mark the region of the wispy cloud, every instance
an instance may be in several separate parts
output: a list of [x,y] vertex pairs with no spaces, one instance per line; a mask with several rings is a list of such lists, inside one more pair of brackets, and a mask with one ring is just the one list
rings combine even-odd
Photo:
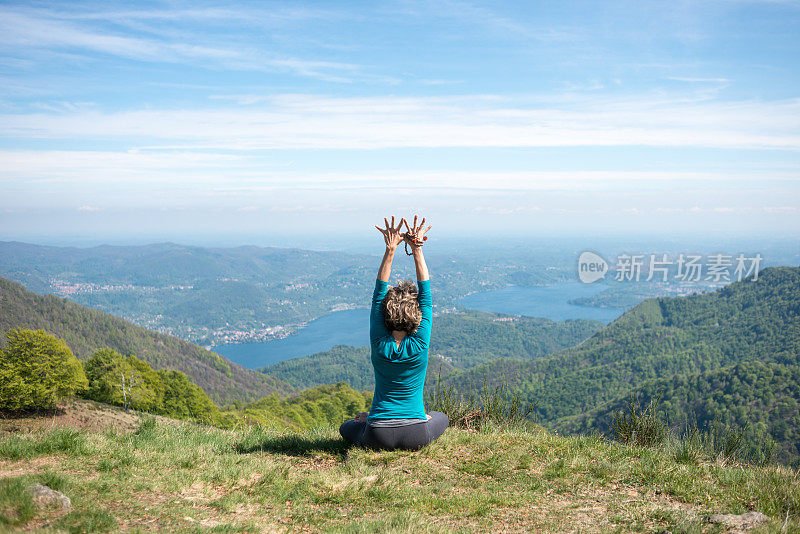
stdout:
[[718,77],[720,78],[706,77],[688,77],[672,76],[667,78],[675,81],[679,81],[691,83],[714,83],[727,84],[733,81],[727,78]]
[[79,22],[89,20],[128,20],[134,18],[161,19],[181,19],[183,15],[213,19],[214,17],[244,19],[247,13],[224,10],[193,10],[186,12],[137,12],[70,15],[50,10],[37,10],[13,8],[0,8],[0,47],[34,49],[58,51],[73,50],[109,55],[137,61],[160,63],[184,63],[220,70],[290,71],[298,75],[334,82],[350,82],[361,79],[376,81],[386,80],[381,76],[365,72],[362,65],[344,62],[302,58],[275,53],[261,47],[218,41],[208,44],[196,34],[189,36],[164,34],[154,36],[151,32],[126,32],[96,29]]

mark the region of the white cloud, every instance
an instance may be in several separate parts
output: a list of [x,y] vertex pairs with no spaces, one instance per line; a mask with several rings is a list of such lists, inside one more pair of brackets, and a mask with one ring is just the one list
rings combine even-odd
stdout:
[[[152,184],[162,188],[182,188],[207,189],[211,195],[223,194],[222,190],[242,194],[276,189],[351,190],[378,191],[389,183],[419,184],[425,191],[483,191],[489,189],[499,192],[510,191],[579,190],[612,191],[620,189],[635,191],[646,185],[709,184],[716,188],[723,183],[728,187],[746,188],[764,178],[762,170],[750,170],[738,172],[662,171],[515,171],[489,172],[406,170],[321,171],[297,171],[250,153],[227,153],[180,151],[124,151],[120,152],[44,150],[0,150],[0,186],[11,187],[21,185],[46,187],[59,184],[76,188],[107,184],[144,188]],[[795,173],[771,171],[769,177],[773,182],[792,184],[798,179]],[[416,194],[419,188],[407,187],[396,194]]]
[[764,207],[763,210],[768,213],[776,214],[794,213],[798,212],[798,207],[794,206],[777,206],[775,207]]
[[676,81],[681,81],[691,83],[718,83],[727,84],[731,82],[731,80],[727,78],[691,77],[686,77],[674,76],[672,77],[668,77],[668,79]]
[[570,102],[547,102],[542,99],[504,98],[493,95],[415,98],[408,97],[342,98],[309,95],[241,96],[244,101],[261,105],[190,110],[143,110],[108,112],[88,110],[60,113],[0,114],[0,135],[7,137],[57,139],[111,139],[144,138],[154,140],[150,148],[178,146],[238,150],[285,149],[366,149],[400,147],[537,147],[560,146],[682,146],[800,150],[800,100],[714,102],[663,98],[584,98]]

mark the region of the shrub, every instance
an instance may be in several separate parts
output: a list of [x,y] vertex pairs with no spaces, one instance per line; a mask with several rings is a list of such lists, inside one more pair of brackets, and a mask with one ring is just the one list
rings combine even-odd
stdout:
[[702,443],[697,426],[688,427],[684,432],[676,441],[672,455],[676,462],[684,464],[695,465],[699,463],[703,456]]
[[747,425],[738,431],[726,426],[724,428],[716,417],[712,427],[703,435],[704,447],[713,458],[721,460],[725,462],[735,459],[742,450]]
[[666,424],[657,416],[656,411],[660,396],[653,398],[647,407],[642,410],[636,395],[632,394],[624,409],[614,410],[613,415],[614,419],[611,424],[611,429],[614,439],[623,443],[642,446],[650,446],[662,443],[666,435]]
[[483,374],[483,386],[479,392],[470,391],[463,393],[455,391],[452,385],[444,386],[439,375],[433,388],[426,392],[425,406],[429,410],[440,411],[448,415],[451,425],[468,428],[480,428],[487,424],[492,424],[504,426],[519,426],[525,424],[529,419],[535,408],[534,404],[523,402],[521,393],[512,389],[506,381],[493,388],[489,387],[485,374]]
[[0,410],[11,412],[51,409],[59,399],[70,396],[86,387],[87,381],[83,368],[67,345],[61,340],[43,330],[13,329],[6,333],[7,347],[0,350]]
[[673,456],[675,460],[681,463],[697,464],[702,459],[726,463],[735,460],[754,460],[758,463],[769,463],[773,451],[768,447],[756,447],[751,453],[754,457],[745,459],[744,438],[748,427],[737,430],[720,424],[719,420],[715,418],[713,424],[704,431],[699,429],[696,422],[687,423],[677,442]]

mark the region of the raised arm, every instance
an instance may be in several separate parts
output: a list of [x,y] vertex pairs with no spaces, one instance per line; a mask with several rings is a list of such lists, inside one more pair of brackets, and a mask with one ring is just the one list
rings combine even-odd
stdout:
[[405,220],[402,218],[396,229],[394,225],[395,218],[393,216],[391,224],[385,219],[386,229],[375,226],[384,236],[386,248],[379,268],[371,304],[370,325],[370,338],[372,343],[389,334],[384,321],[382,303],[388,291],[388,282],[391,272],[392,262],[397,246],[403,239],[400,229]]
[[386,225],[385,229],[375,226],[382,234],[384,238],[386,247],[385,252],[378,271],[377,279],[387,283],[391,274],[391,270],[394,254],[398,245],[403,241],[403,235],[400,231],[403,224],[408,224],[403,217],[396,228],[394,227],[395,217],[392,215],[391,226],[387,218],[384,219]]
[[393,258],[397,247],[391,248],[388,245],[385,250],[384,255],[378,270],[377,279],[384,282],[388,282],[391,273]]
[[415,215],[413,228],[409,228],[406,221],[407,230],[405,240],[411,247],[416,269],[418,284],[418,299],[422,317],[416,332],[410,336],[410,342],[415,352],[428,347],[430,342],[432,321],[432,301],[428,268],[422,250],[422,243],[427,239],[425,235],[431,227],[424,228],[425,219],[417,226],[417,218]]
[[421,248],[417,248],[413,250],[413,256],[415,264],[417,279],[419,281],[429,281],[429,274],[427,265]]
[[422,243],[428,238],[424,235],[431,229],[430,225],[424,229],[425,217],[417,227],[417,222],[418,216],[414,216],[413,226],[409,226],[407,221],[403,220],[407,229],[404,239],[412,249],[418,281],[425,281],[429,280],[429,274],[422,250]]

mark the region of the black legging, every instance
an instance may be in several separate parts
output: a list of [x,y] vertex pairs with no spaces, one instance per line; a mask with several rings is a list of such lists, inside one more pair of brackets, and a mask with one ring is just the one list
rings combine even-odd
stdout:
[[368,422],[358,422],[351,420],[344,422],[339,429],[340,433],[345,440],[356,445],[381,449],[418,449],[430,443],[442,435],[449,424],[449,418],[443,412],[431,411],[429,420],[397,427],[372,427]]

